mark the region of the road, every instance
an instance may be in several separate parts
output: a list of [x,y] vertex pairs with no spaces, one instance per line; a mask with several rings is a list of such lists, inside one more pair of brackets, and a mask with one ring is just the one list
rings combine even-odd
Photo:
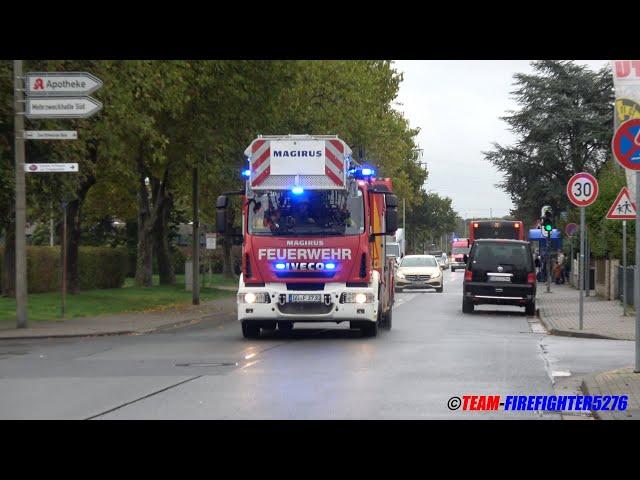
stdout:
[[461,290],[463,271],[445,272],[445,292],[417,291],[398,294],[392,331],[381,330],[376,338],[361,338],[359,331],[326,323],[322,327],[299,324],[289,336],[276,332],[251,341],[242,338],[238,322],[207,323],[146,335],[0,342],[0,419],[415,419],[466,419],[505,418],[560,419],[559,414],[547,412],[473,412],[447,409],[448,398],[468,394],[515,395],[538,395],[576,392],[579,375],[620,367],[621,358],[633,358],[633,342],[555,337],[545,335],[536,319],[524,316],[523,309],[483,306],[472,315],[461,314]]

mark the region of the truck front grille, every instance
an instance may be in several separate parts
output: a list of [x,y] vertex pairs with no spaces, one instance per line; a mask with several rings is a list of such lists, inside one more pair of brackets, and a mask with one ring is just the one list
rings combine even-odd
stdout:
[[323,303],[287,303],[283,304],[277,304],[277,307],[281,313],[286,314],[307,314],[311,315],[318,314],[326,314],[330,312],[333,308],[333,304],[327,305]]

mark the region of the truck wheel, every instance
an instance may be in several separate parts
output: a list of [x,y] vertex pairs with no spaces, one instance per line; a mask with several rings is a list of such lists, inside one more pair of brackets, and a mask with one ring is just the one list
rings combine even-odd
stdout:
[[535,316],[535,301],[533,301],[531,302],[526,304],[525,309],[525,314],[528,316]]
[[244,321],[242,323],[242,331],[244,338],[252,339],[259,338],[260,334],[260,325],[254,322]]
[[451,270],[451,272],[455,272],[455,269],[452,265]]
[[462,308],[463,313],[473,313],[474,311],[474,306],[472,302],[463,299]]
[[392,328],[393,314],[393,308],[390,308],[387,313],[382,315],[382,321],[380,326],[386,330],[391,330]]
[[278,322],[278,330],[285,332],[290,332],[293,328],[293,322],[284,322],[280,321],[282,322]]
[[360,326],[360,327],[363,337],[376,337],[378,332],[378,322],[374,322],[364,321]]

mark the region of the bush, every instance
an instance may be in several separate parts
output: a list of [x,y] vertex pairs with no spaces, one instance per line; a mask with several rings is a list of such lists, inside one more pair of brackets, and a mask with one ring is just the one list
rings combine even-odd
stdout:
[[118,288],[122,287],[129,268],[128,261],[128,251],[124,248],[96,247],[80,247],[79,252],[79,288],[82,290],[95,289]]
[[27,246],[27,285],[29,293],[40,293],[60,290],[61,285],[61,251],[60,247],[42,246]]
[[[112,288],[118,288],[122,286],[128,269],[128,258],[126,249],[122,248],[100,247],[79,247],[79,288],[82,290]],[[39,293],[55,291],[59,290],[61,285],[61,254],[59,246],[27,246],[27,280],[29,293]],[[0,260],[4,250],[0,248]],[[0,261],[0,272],[3,263]]]

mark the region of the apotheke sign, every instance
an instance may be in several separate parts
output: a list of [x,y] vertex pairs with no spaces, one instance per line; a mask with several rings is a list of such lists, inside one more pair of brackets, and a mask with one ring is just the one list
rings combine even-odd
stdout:
[[45,72],[32,72],[27,75],[26,92],[27,96],[63,96],[88,95],[99,89],[103,84],[101,80],[91,74],[84,72],[65,72],[57,73],[53,72],[49,73]]

